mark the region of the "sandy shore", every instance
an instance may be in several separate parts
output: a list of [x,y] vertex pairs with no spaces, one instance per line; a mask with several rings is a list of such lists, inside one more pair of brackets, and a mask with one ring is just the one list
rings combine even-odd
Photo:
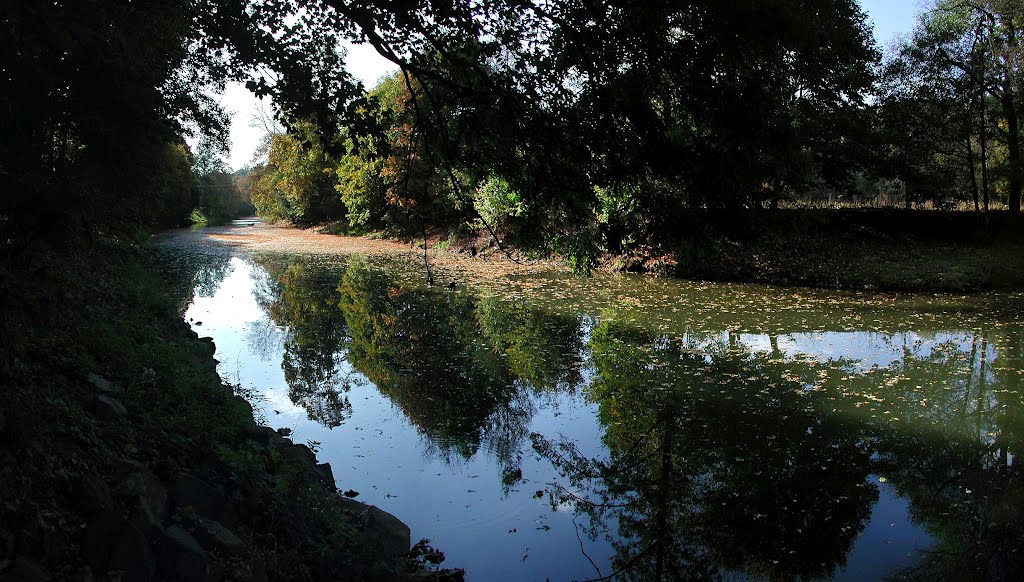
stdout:
[[[214,227],[179,229],[158,234],[154,239],[161,245],[197,248],[208,247],[230,247],[256,253],[291,253],[346,256],[359,255],[403,258],[422,265],[423,253],[422,247],[395,241],[320,233],[315,229],[305,229],[267,224],[252,218],[237,220],[228,225]],[[557,264],[549,261],[534,261],[513,259],[498,251],[473,257],[468,254],[438,250],[432,247],[427,252],[432,271],[436,268],[443,272],[457,271],[473,278],[521,274],[540,271],[565,270]]]

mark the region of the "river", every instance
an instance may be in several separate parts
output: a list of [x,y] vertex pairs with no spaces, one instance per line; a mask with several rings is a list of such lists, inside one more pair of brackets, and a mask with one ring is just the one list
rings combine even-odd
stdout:
[[469,580],[671,580],[680,578],[865,580],[887,576],[1001,578],[1020,572],[1024,478],[1017,459],[1024,436],[1024,329],[1021,294],[891,295],[704,283],[608,274],[580,280],[558,269],[480,269],[470,260],[435,264],[434,286],[426,285],[422,264],[396,253],[318,253],[314,243],[292,253],[229,241],[254,230],[245,222],[230,228],[161,237],[168,275],[182,291],[184,317],[200,335],[214,339],[222,377],[246,393],[269,426],[291,428],[295,442],[309,443],[334,470],[339,488],[396,515],[447,555],[446,566],[466,568]]

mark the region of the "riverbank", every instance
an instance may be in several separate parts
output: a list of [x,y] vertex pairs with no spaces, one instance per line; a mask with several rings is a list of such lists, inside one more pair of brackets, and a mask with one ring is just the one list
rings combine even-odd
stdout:
[[983,216],[974,213],[906,210],[846,210],[791,209],[740,213],[697,213],[678,229],[686,236],[659,247],[640,246],[618,256],[606,258],[605,267],[625,271],[651,272],[691,279],[841,289],[905,292],[965,292],[1024,289],[1024,218],[999,212]]
[[[980,215],[962,212],[887,210],[791,210],[695,213],[679,226],[677,239],[659,244],[620,244],[619,252],[598,257],[598,270],[644,273],[695,280],[890,292],[973,292],[989,290],[1024,290],[1024,218],[1005,214]],[[267,225],[254,220],[230,227],[198,231],[176,230],[169,238],[203,237],[207,243],[237,246],[256,252],[299,252],[317,254],[360,254],[397,257],[423,265],[422,243],[329,234],[316,230]],[[497,247],[489,233],[455,236],[435,233],[428,238],[428,263],[443,273],[457,272],[462,280],[563,268],[557,257],[539,260],[513,250],[511,257]]]
[[0,415],[0,580],[184,580],[459,579],[461,573],[430,570],[441,555],[420,544],[410,553],[409,527],[388,513],[342,496],[330,465],[318,464],[313,450],[253,421],[253,410],[238,387],[224,384],[218,375],[212,341],[197,336],[176,311],[181,302],[157,276],[148,252],[119,242],[101,241],[86,249],[47,249],[8,259],[0,269],[4,317],[0,330],[0,376],[5,404]]

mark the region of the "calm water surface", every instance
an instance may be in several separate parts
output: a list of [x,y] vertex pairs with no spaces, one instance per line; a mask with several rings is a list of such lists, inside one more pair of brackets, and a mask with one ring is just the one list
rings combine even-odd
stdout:
[[584,580],[617,574],[616,579],[875,579],[887,576],[1002,577],[1019,573],[1024,496],[1018,455],[1024,438],[1024,349],[1019,296],[896,297],[604,276],[581,281],[561,274],[481,278],[458,273],[439,273],[456,287],[426,288],[422,271],[393,259],[246,254],[227,248],[168,245],[168,267],[186,296],[184,316],[200,334],[214,338],[222,377],[250,391],[269,426],[293,428],[295,442],[310,443],[334,469],[339,489],[359,491],[358,499],[390,511],[410,525],[414,540],[427,537],[473,580]]

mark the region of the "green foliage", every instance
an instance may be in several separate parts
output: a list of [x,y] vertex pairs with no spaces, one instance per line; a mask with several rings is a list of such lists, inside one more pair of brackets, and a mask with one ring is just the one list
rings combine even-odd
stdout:
[[525,202],[520,194],[512,188],[507,180],[498,176],[490,176],[479,184],[473,193],[473,206],[487,224],[509,226],[517,219],[523,216],[526,212]]
[[879,130],[887,151],[878,173],[904,181],[906,204],[929,201],[940,207],[964,202],[973,203],[974,210],[988,210],[1000,197],[1011,211],[1019,211],[1022,182],[1019,87],[1013,73],[1022,66],[1018,29],[1024,13],[1016,2],[970,3],[938,0],[919,15],[917,28],[886,63],[880,87]]
[[316,126],[310,122],[303,121],[295,124],[291,132],[273,136],[266,167],[261,170],[250,186],[250,194],[259,216],[272,221],[287,220],[300,225],[307,225],[339,219],[344,216],[345,208],[333,186],[331,176],[338,164],[325,149],[324,140]]
[[384,161],[379,158],[369,158],[351,153],[343,155],[336,170],[338,181],[335,187],[347,209],[346,219],[351,226],[359,228],[373,228],[381,225],[385,204],[384,198],[385,184],[381,177]]
[[[186,221],[195,204],[186,204],[180,162],[167,148],[193,135],[222,146],[227,143],[228,117],[213,99],[227,81],[247,82],[260,95],[272,95],[285,116],[306,117],[321,114],[325,121],[357,97],[356,83],[340,69],[337,37],[325,7],[314,4],[202,1],[190,3],[91,3],[29,1],[4,4],[0,12],[0,67],[5,73],[0,121],[5,133],[0,148],[0,165],[9,193],[0,204],[0,227],[4,246],[21,247],[25,241],[77,241],[100,232],[133,232],[143,227],[177,225]],[[303,34],[282,34],[291,25],[303,28]],[[215,209],[203,208],[203,212],[214,220]]]

